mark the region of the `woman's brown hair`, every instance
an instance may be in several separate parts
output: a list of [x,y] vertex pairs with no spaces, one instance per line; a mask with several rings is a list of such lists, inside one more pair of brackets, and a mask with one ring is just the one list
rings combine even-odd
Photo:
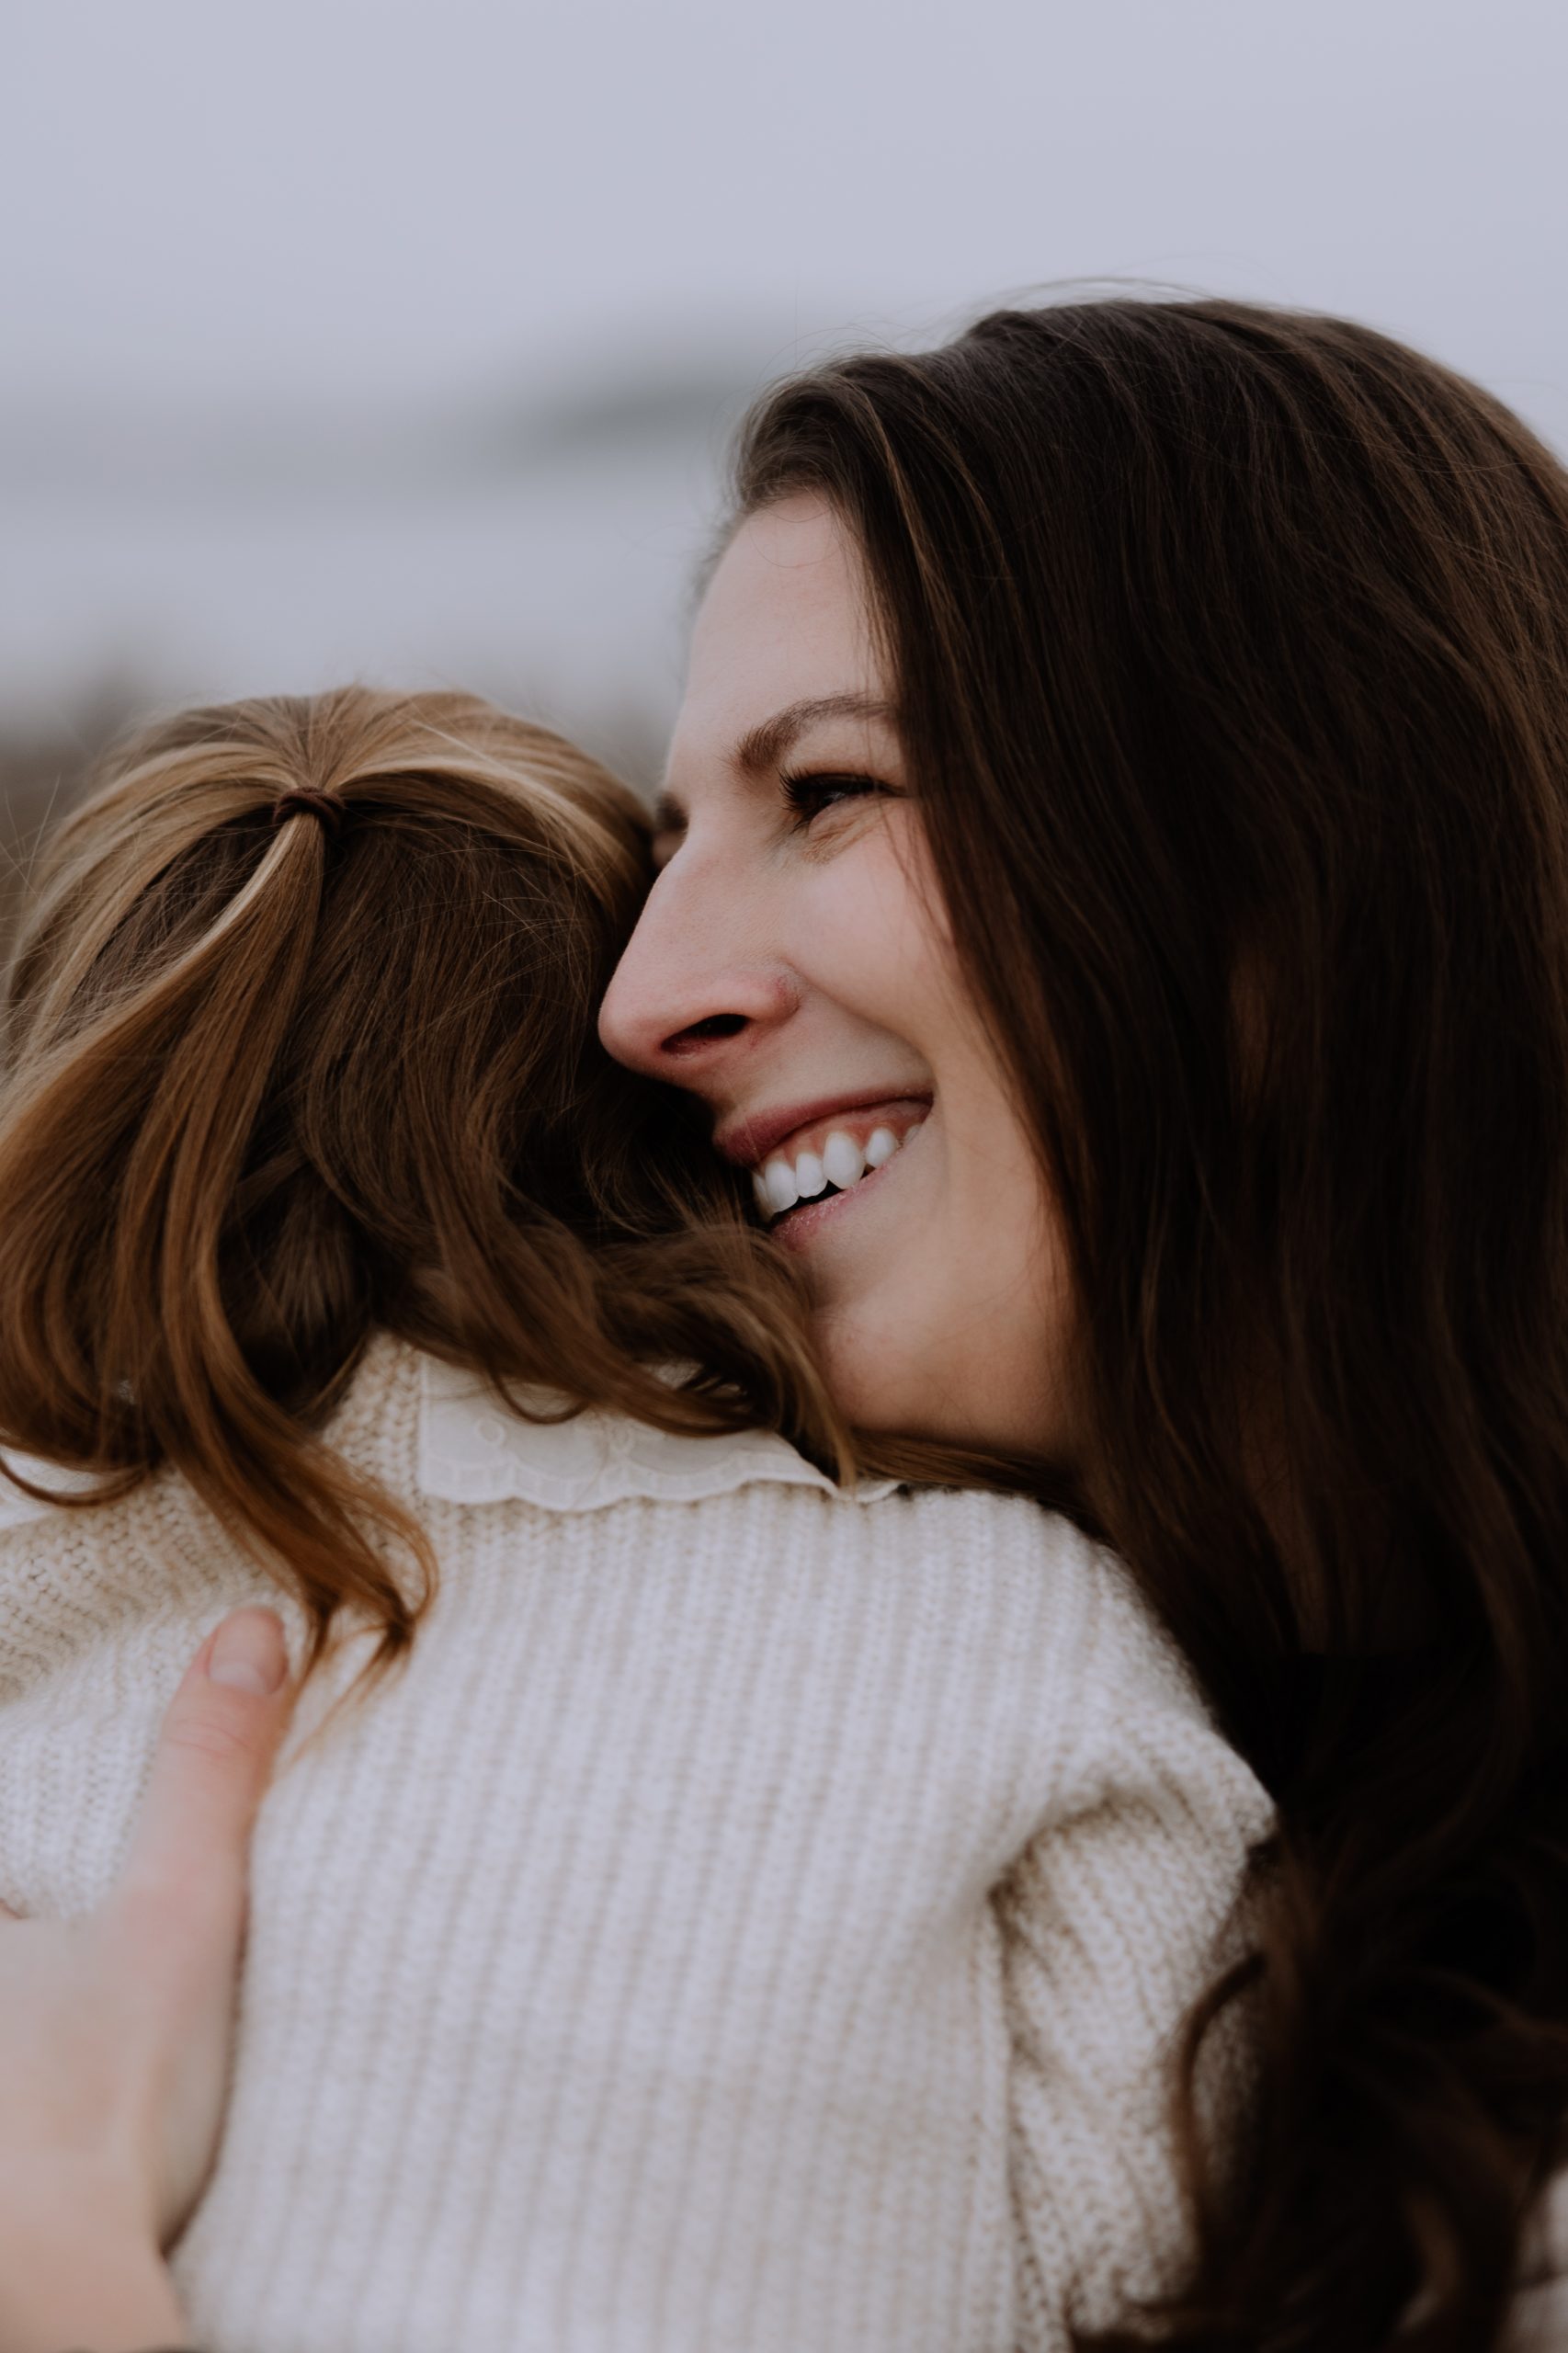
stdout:
[[119,748],[42,853],[9,977],[0,1119],[0,1445],[101,1474],[98,1495],[122,1493],[169,1463],[304,1604],[319,1651],[340,1609],[379,1631],[383,1662],[407,1644],[434,1574],[424,1538],[392,1503],[357,1479],[316,1435],[378,1328],[484,1374],[691,1432],[768,1423],[837,1472],[848,1465],[847,1442],[811,1367],[791,1289],[672,1097],[619,1072],[597,1046],[597,1005],[649,881],[647,826],[631,793],[561,738],[459,693],[403,696],[358,689],[191,711]]
[[[1238,2200],[1218,2194],[1187,2132],[1200,2251],[1189,2290],[1163,2318],[1165,2341],[1258,2353],[1474,2352],[1498,2342],[1529,2202],[1558,2152],[1568,2080],[1568,479],[1518,420],[1473,386],[1369,330],[1233,302],[1119,300],[996,313],[937,352],[852,358],[778,390],[752,415],[738,460],[738,512],[806,491],[831,500],[863,551],[936,863],[968,968],[1015,1075],[1076,1267],[1088,1502],[1205,1681],[1221,1722],[1276,1791],[1281,1814],[1249,1997],[1262,2039],[1262,2105]],[[1193,2033],[1240,1985],[1216,1987]]]

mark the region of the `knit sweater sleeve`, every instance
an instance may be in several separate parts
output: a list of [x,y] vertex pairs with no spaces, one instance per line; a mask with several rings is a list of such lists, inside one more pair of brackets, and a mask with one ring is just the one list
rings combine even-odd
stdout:
[[[1242,1893],[1249,1850],[1270,1829],[1270,1805],[1252,1773],[1212,1727],[1184,1665],[1153,1626],[1114,1563],[1102,1554],[1079,1687],[1088,1713],[1060,1809],[1034,1838],[997,1893],[1010,2043],[1011,2194],[1019,2353],[1062,2353],[1071,2324],[1092,2329],[1131,2317],[1131,2306],[1177,2283],[1187,2241],[1168,2104],[1180,2029],[1192,2004],[1244,1946]],[[1242,2030],[1233,2018],[1206,2048],[1201,2087],[1205,2116],[1234,2124],[1248,2096],[1249,2070]]]

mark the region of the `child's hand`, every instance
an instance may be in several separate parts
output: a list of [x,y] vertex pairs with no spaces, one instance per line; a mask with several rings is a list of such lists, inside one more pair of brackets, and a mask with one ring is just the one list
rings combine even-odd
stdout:
[[187,2216],[213,2163],[222,2115],[244,1915],[248,1838],[291,1706],[282,1628],[272,1612],[248,1608],[226,1619],[199,1653],[165,1717],[148,1791],[119,1884],[97,1915],[74,1926],[0,1915],[0,2337],[8,2353],[55,2353],[64,2345],[106,2349],[176,2341],[181,2321],[159,2254]]

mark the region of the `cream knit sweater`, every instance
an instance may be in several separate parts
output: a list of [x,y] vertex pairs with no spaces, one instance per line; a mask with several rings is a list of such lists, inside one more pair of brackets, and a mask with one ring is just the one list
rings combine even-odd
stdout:
[[[218,2172],[176,2255],[198,2338],[228,2353],[1036,2353],[1166,2278],[1181,2242],[1162,2109],[1168,2041],[1222,1948],[1248,1846],[1267,1827],[1267,1806],[1108,1555],[1025,1502],[955,1492],[845,1499],[776,1438],[677,1440],[598,1416],[550,1429],[500,1413],[462,1377],[380,1341],[333,1428],[334,1442],[422,1514],[442,1563],[442,1591],[403,1675],[337,1721],[283,1772],[262,1818],[233,2100]],[[161,1709],[204,1629],[263,1586],[177,1480],[165,1474],[126,1502],[83,1513],[0,1496],[0,1897],[21,1909],[71,1914],[95,1904],[116,1871]]]

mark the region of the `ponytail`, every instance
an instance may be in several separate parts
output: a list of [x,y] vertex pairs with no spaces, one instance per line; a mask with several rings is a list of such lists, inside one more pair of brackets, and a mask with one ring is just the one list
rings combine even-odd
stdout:
[[689,1433],[771,1425],[837,1475],[852,1465],[848,1438],[816,1376],[792,1279],[742,1213],[733,1184],[666,1096],[611,1065],[596,1040],[597,1006],[649,879],[646,820],[625,790],[561,739],[457,694],[399,698],[354,689],[308,701],[259,702],[187,714],[123,751],[45,850],[9,978],[0,1130],[0,1447],[97,1474],[87,1509],[169,1464],[306,1610],[317,1657],[340,1608],[379,1630],[381,1664],[405,1649],[433,1589],[434,1565],[416,1524],[321,1442],[320,1429],[376,1329],[472,1369],[508,1400],[527,1386]]
[[[406,1647],[431,1572],[426,1544],[413,1523],[358,1479],[264,1387],[236,1336],[223,1265],[252,1141],[301,1003],[321,915],[329,844],[325,826],[278,802],[284,824],[246,828],[255,862],[236,894],[181,951],[142,977],[122,973],[112,940],[99,960],[96,985],[48,992],[29,1022],[24,1006],[15,1025],[27,1050],[0,1100],[0,1299],[6,1302],[6,1345],[0,1352],[0,1429],[28,1450],[105,1474],[101,1496],[126,1492],[154,1461],[167,1462],[293,1586],[312,1628],[315,1655],[336,1608],[356,1603],[381,1623],[382,1660]],[[366,1523],[400,1537],[420,1570],[411,1597],[383,1558]]]

